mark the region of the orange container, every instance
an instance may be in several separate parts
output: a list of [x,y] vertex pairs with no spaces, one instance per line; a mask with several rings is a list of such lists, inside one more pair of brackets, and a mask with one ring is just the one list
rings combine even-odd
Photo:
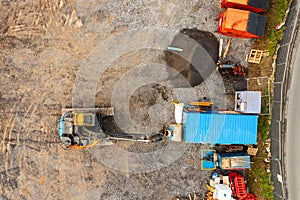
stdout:
[[218,27],[218,32],[224,35],[235,37],[246,38],[259,38],[264,36],[265,27],[267,22],[267,17],[258,14],[250,11],[235,9],[231,8],[227,8],[227,10],[223,13],[221,12],[219,16]]

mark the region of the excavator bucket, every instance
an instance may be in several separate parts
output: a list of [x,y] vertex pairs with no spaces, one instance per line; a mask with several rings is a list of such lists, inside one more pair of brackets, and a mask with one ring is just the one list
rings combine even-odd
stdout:
[[265,29],[267,21],[267,17],[265,16],[260,15],[256,13],[248,11],[235,9],[231,8],[229,8],[223,13],[221,12],[219,16],[218,32],[224,35],[231,36],[231,37],[250,38],[259,38],[264,36]]
[[79,144],[75,144],[68,147],[70,149],[83,149],[90,148],[96,145],[101,141],[97,140],[94,140],[93,143],[91,143],[85,146],[80,146]]
[[265,12],[268,8],[269,4],[269,0],[222,0],[222,7],[225,8],[234,8],[244,10],[246,10],[258,13]]

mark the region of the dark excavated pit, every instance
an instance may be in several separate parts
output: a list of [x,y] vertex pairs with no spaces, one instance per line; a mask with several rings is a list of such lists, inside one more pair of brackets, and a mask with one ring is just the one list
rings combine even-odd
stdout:
[[195,86],[200,84],[211,75],[211,74],[216,68],[216,64],[218,60],[218,53],[219,43],[217,38],[211,33],[206,31],[202,31],[197,29],[182,29],[179,34],[176,35],[172,42],[170,46],[182,49],[182,52],[174,51],[165,51],[165,59],[168,65],[178,71],[181,75],[185,77],[189,84],[180,83],[179,80],[178,75],[173,76],[175,77],[170,76],[178,87],[184,87]]

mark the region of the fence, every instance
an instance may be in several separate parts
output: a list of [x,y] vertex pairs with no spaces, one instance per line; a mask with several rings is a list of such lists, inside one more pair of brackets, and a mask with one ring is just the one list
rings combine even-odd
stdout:
[[262,95],[261,101],[264,109],[262,110],[260,115],[270,115],[271,109],[271,82],[270,77],[266,76],[264,77],[258,77],[248,78],[246,79],[247,83],[247,90],[252,91],[260,91],[262,92],[261,96]]
[[283,149],[284,141],[285,129],[284,110],[286,97],[288,78],[289,67],[292,56],[294,46],[294,42],[297,35],[298,30],[298,26],[299,20],[298,21],[300,1],[298,0],[294,0],[291,5],[289,13],[286,20],[284,35],[280,43],[280,47],[277,55],[275,76],[273,97],[272,116],[270,135],[271,139],[271,152],[272,156],[271,163],[271,177],[274,184],[274,199],[287,199],[287,190],[285,182],[286,178],[285,176],[284,153],[284,147]]

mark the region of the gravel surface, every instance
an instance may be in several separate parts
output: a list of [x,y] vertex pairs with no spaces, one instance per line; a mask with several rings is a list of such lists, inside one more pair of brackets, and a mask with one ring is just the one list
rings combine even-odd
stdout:
[[[218,107],[231,108],[234,89],[246,86],[238,77],[221,77],[216,71],[205,82],[192,88],[177,88],[167,78],[169,68],[165,63],[164,50],[172,40],[174,35],[184,28],[196,28],[214,33],[218,39],[228,37],[216,35],[218,14],[221,10],[219,1],[202,0],[183,1],[177,0],[167,1],[136,1],[78,0],[74,2],[67,0],[48,0],[35,2],[27,0],[21,1],[4,1],[0,3],[0,50],[0,130],[1,134],[0,147],[0,199],[169,199],[177,195],[186,195],[195,191],[204,194],[206,190],[204,184],[212,172],[200,170],[199,164],[200,148],[206,148],[200,145],[185,145],[180,149],[181,144],[140,144],[132,143],[113,145],[120,150],[134,153],[144,159],[142,152],[159,156],[154,168],[145,172],[121,171],[103,164],[100,155],[106,147],[97,147],[93,150],[67,150],[61,143],[56,129],[62,108],[74,105],[81,106],[92,105],[101,106],[113,105],[116,109],[115,121],[121,130],[133,132],[152,132],[160,130],[165,122],[172,122],[174,109],[171,100],[176,99],[186,102],[204,97],[211,98]],[[244,64],[245,55],[250,51],[251,40],[233,38],[231,49],[226,59]],[[105,154],[103,158],[110,158],[110,164],[117,162],[113,154]],[[126,162],[126,167],[131,166],[136,167],[134,163]],[[133,28],[137,34],[130,34]],[[165,150],[160,156],[160,149]],[[167,160],[159,160],[165,156]],[[174,151],[168,152],[168,148]]]

